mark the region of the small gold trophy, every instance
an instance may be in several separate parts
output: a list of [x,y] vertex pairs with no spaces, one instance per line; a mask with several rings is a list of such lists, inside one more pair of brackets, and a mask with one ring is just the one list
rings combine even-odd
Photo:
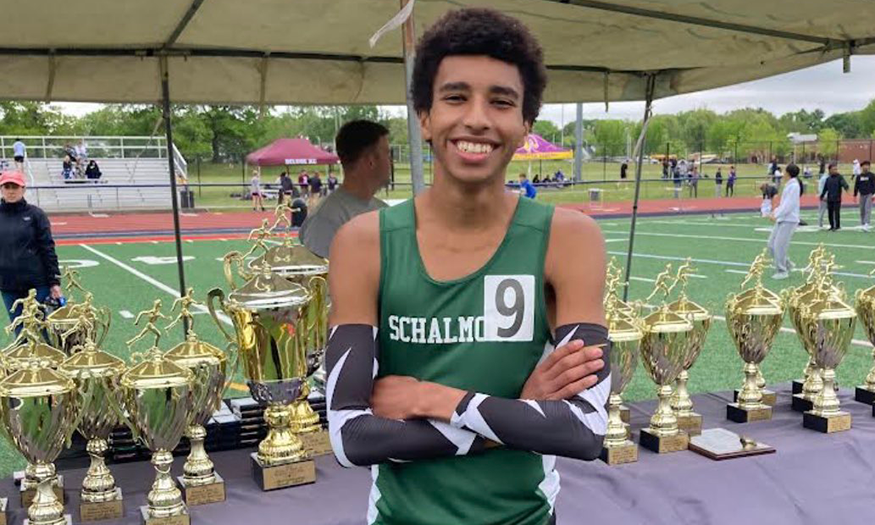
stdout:
[[755,278],[755,286],[737,295],[730,295],[726,304],[727,327],[738,352],[744,363],[745,380],[743,388],[739,391],[736,401],[727,405],[727,419],[741,423],[771,419],[772,407],[763,402],[762,388],[758,381],[759,364],[765,359],[781,326],[783,315],[782,304],[775,294],[768,293],[762,284],[762,275],[768,263],[764,252],[753,261],[747,276],[741,285],[742,287]]
[[[65,305],[50,313],[46,318],[47,327],[46,332],[52,345],[69,356],[73,353],[74,349],[82,349],[88,339],[92,341],[100,348],[111,326],[111,312],[107,307],[98,308],[93,305],[93,295],[85,290],[78,281],[78,272],[69,268],[64,268],[63,280],[67,283],[65,287],[68,301]],[[84,311],[90,324],[84,325],[78,321]],[[82,302],[77,302],[73,295],[74,290],[82,293]]]
[[[875,346],[875,285],[863,290],[858,290],[855,296],[855,309],[862,324],[867,337],[870,342]],[[875,405],[875,366],[874,364],[866,377],[864,385],[856,387],[855,392],[855,400],[866,404]],[[875,276],[875,268],[870,272],[870,276]],[[873,359],[875,359],[875,348],[873,348]],[[873,406],[873,415],[875,415],[875,406]]]
[[609,465],[614,465],[638,461],[638,446],[628,438],[628,428],[621,418],[620,411],[622,404],[622,392],[632,378],[637,364],[637,359],[643,334],[639,319],[629,316],[621,310],[617,293],[617,286],[620,280],[619,270],[612,260],[608,267],[605,306],[609,337],[612,347],[610,357],[612,383],[608,406],[608,425],[600,458]]
[[[107,441],[111,432],[123,417],[121,407],[122,400],[119,381],[126,368],[122,360],[98,349],[92,340],[86,339],[82,350],[74,349],[73,355],[62,363],[59,370],[73,380],[77,387],[81,418],[78,428],[80,434],[88,440],[87,448],[91,461],[88,471],[83,481],[80,496],[79,515],[82,522],[121,518],[124,513],[122,492],[105,463],[104,455],[108,448]],[[71,329],[78,333],[89,334],[91,319],[83,309],[78,320],[80,325]]]
[[671,406],[675,413],[679,428],[691,436],[699,435],[702,431],[702,416],[693,411],[693,404],[687,389],[687,384],[689,376],[688,370],[693,366],[702,349],[712,321],[712,316],[705,308],[691,301],[686,294],[689,277],[694,271],[689,258],[678,269],[674,285],[681,283],[681,288],[679,298],[668,306],[669,310],[687,319],[692,323],[694,330],[694,336],[689,341],[691,346],[688,350],[684,367],[678,376],[674,392],[671,399]]
[[162,301],[156,300],[152,308],[138,314],[135,324],[145,315],[149,321],[140,333],[128,342],[129,346],[150,334],[155,337],[154,344],[145,355],[132,354],[132,358],[143,360],[125,372],[120,381],[125,407],[130,415],[131,429],[137,439],[142,440],[152,452],[152,462],[156,470],[156,477],[147,496],[147,505],[140,508],[143,525],[190,525],[190,517],[181,493],[170,475],[173,459],[171,451],[176,448],[188,424],[193,405],[193,377],[191,372],[166,358],[157,346],[162,333],[155,325],[158,319],[167,319],[160,311]]
[[[651,418],[649,427],[640,431],[640,445],[658,453],[669,453],[688,449],[689,435],[678,428],[677,419],[670,405],[671,387],[687,362],[688,354],[692,346],[690,339],[696,337],[693,325],[689,320],[669,310],[667,304],[664,304],[644,319],[644,336],[641,342],[641,356],[643,365],[648,374],[657,385],[658,405],[655,412]],[[672,276],[670,263],[657,278],[655,288],[647,300],[661,291],[666,296],[671,292],[668,283]]]
[[207,422],[220,405],[228,376],[226,355],[216,347],[199,339],[193,329],[193,317],[190,311],[192,305],[198,304],[193,297],[193,289],[189,288],[186,295],[173,302],[172,311],[180,304],[179,316],[166,328],[167,332],[183,319],[188,327],[187,339],[166,353],[165,357],[181,367],[190,370],[194,377],[193,394],[194,398],[192,420],[185,433],[191,444],[191,450],[183,469],[184,474],[178,478],[186,503],[191,506],[225,501],[225,485],[221,476],[215,471],[213,463],[207,454],[203,444],[206,434],[205,426]]

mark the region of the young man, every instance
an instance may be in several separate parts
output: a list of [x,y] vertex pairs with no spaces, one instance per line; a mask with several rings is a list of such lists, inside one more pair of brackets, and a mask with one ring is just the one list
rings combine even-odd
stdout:
[[554,522],[553,505],[559,489],[555,455],[591,460],[599,456],[606,427],[605,403],[610,390],[609,351],[602,301],[605,272],[605,245],[597,223],[580,213],[548,207],[504,190],[507,166],[537,117],[546,80],[540,47],[522,23],[491,9],[467,9],[448,13],[425,32],[417,49],[412,91],[424,138],[431,143],[435,157],[435,185],[414,199],[379,212],[360,215],[340,229],[331,248],[331,333],[326,357],[328,415],[332,446],[341,465],[372,465],[373,483],[367,522],[410,525],[495,524],[543,525]]
[[313,252],[321,257],[328,258],[331,244],[339,228],[358,215],[386,207],[386,203],[375,197],[376,193],[388,184],[391,170],[391,158],[388,137],[388,129],[377,123],[364,120],[356,120],[344,124],[339,131],[335,141],[338,155],[344,170],[344,179],[339,188],[331,193],[304,223],[299,234],[302,243]]
[[825,182],[820,194],[821,200],[826,200],[830,227],[829,231],[836,231],[840,230],[841,203],[842,191],[848,192],[849,186],[843,176],[839,173],[835,162],[829,165],[829,175]]
[[15,166],[15,170],[23,172],[24,170],[24,164],[26,153],[26,145],[22,142],[20,138],[16,138],[15,142],[13,144],[13,155]]
[[875,176],[870,172],[871,162],[865,159],[860,165],[860,174],[855,177],[854,186],[854,197],[859,199],[858,202],[860,210],[861,222],[862,229],[867,232],[871,230],[871,216],[873,201],[875,197]]
[[534,185],[528,180],[526,175],[521,173],[519,176],[519,181],[520,193],[527,198],[532,199],[536,199],[537,191]]

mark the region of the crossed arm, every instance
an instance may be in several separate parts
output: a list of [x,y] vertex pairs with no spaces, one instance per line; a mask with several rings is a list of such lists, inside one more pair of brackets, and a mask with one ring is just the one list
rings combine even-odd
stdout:
[[[598,228],[586,218],[556,212],[545,274],[556,296],[552,322],[558,327],[554,341],[527,381],[519,399],[507,399],[461,390],[409,377],[391,376],[376,380],[379,369],[377,306],[379,279],[379,243],[377,214],[362,215],[340,230],[331,249],[332,268],[329,278],[333,302],[330,339],[326,358],[328,370],[327,394],[329,427],[332,445],[339,462],[345,466],[367,465],[389,461],[407,461],[477,453],[490,446],[500,445],[541,453],[588,459],[598,457],[606,427],[605,405],[610,389],[608,347],[592,346],[608,342],[601,302],[604,279],[604,248]],[[585,242],[570,248],[573,231]],[[568,256],[575,257],[575,265],[565,264]]]

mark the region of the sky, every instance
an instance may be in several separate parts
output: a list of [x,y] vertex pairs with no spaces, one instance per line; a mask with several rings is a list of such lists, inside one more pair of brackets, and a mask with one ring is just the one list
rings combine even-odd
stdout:
[[[777,115],[802,109],[811,110],[819,108],[828,116],[835,113],[858,110],[864,107],[875,98],[875,56],[853,56],[851,62],[851,73],[843,74],[841,60],[777,76],[727,87],[670,97],[654,101],[654,114],[671,114],[694,109],[709,109],[719,113],[747,107],[761,107]],[[606,114],[603,102],[584,104],[584,118],[591,119],[603,118],[640,120],[644,109],[644,102],[612,102]],[[542,108],[540,119],[553,120],[558,126],[573,121],[575,117],[575,104],[556,105],[552,104]],[[65,112],[79,116],[99,108],[100,104],[72,103],[55,103]],[[402,116],[406,114],[405,107],[385,107],[391,114]]]

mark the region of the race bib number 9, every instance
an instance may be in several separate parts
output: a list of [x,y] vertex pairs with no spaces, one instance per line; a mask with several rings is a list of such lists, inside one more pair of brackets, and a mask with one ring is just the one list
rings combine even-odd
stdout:
[[484,277],[484,339],[488,341],[533,341],[533,336],[535,305],[535,279],[533,275],[507,275],[501,276],[492,275]]

